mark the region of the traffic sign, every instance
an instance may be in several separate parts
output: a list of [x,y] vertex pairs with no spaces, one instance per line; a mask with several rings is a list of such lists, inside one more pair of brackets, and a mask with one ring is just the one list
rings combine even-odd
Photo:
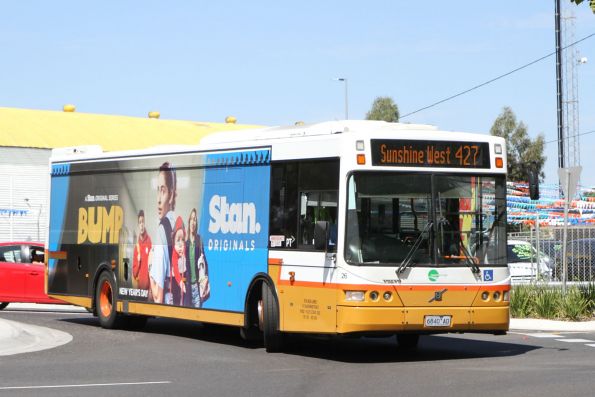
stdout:
[[573,166],[575,167],[559,168],[558,173],[560,182],[564,195],[567,200],[571,200],[575,195],[577,186],[581,171],[582,171],[582,166]]

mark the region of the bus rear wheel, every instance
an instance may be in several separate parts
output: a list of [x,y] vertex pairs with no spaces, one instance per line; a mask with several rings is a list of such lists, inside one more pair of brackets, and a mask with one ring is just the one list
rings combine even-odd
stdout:
[[279,306],[271,288],[265,281],[262,285],[262,301],[259,302],[259,324],[262,328],[264,336],[264,346],[267,352],[279,352],[283,349],[284,339],[284,335],[279,329]]
[[105,270],[100,276],[97,283],[95,300],[96,304],[96,311],[101,327],[108,329],[118,328],[122,324],[122,319],[116,310],[116,304],[117,300],[116,297],[115,282],[112,275]]

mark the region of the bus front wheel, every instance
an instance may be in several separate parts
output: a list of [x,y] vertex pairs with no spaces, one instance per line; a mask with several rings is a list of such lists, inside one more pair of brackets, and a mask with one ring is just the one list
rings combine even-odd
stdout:
[[262,285],[262,299],[259,310],[259,317],[263,320],[258,322],[261,324],[264,337],[264,345],[267,352],[278,352],[282,350],[283,346],[283,334],[279,329],[279,306],[271,288],[265,281]]
[[115,282],[112,275],[105,270],[100,276],[97,283],[95,300],[96,310],[101,327],[108,329],[119,328],[122,318],[116,311],[116,297]]

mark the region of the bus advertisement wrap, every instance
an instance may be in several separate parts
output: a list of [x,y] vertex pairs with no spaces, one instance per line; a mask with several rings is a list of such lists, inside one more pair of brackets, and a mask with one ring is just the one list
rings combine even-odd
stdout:
[[117,278],[117,291],[119,299],[176,306],[242,312],[250,275],[267,271],[267,258],[270,169],[268,149],[214,154],[184,154],[136,159],[87,162],[54,165],[52,175],[52,194],[49,250],[68,253],[64,259],[49,260],[48,293],[86,296],[93,294],[93,277],[101,264],[113,267]]

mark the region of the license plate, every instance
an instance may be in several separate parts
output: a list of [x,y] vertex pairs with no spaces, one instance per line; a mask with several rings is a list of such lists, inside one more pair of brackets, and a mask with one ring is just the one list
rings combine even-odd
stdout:
[[451,320],[452,316],[448,315],[442,315],[444,316],[436,315],[430,315],[424,317],[424,326],[427,327],[447,327],[451,325]]

